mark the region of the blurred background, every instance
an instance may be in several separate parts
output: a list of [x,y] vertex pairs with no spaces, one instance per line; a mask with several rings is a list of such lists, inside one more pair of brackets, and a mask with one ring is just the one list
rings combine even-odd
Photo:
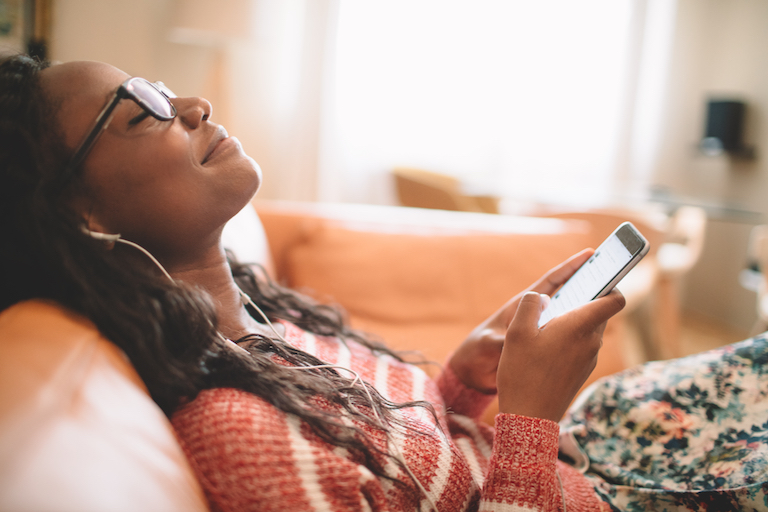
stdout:
[[[494,197],[493,208],[500,213],[530,213],[546,208],[583,209],[624,207],[673,214],[682,206],[694,206],[707,215],[702,245],[677,291],[684,314],[711,326],[719,340],[730,341],[760,328],[761,273],[753,236],[768,210],[768,171],[763,155],[768,149],[768,58],[768,3],[764,0],[477,0],[473,1],[245,0],[0,0],[0,47],[10,50],[30,47],[55,61],[94,60],[109,62],[128,73],[162,81],[179,95],[201,95],[214,104],[213,120],[226,126],[264,170],[261,198],[306,201],[399,204],[394,169],[417,168],[447,176],[464,195]],[[736,141],[731,144],[709,133],[717,114],[715,100],[737,106]]]

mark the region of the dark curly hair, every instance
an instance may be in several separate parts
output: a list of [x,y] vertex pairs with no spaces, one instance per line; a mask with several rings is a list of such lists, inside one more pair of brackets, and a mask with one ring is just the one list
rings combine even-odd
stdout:
[[[79,228],[81,221],[68,206],[68,201],[82,186],[80,172],[62,173],[71,155],[54,120],[58,106],[43,94],[38,74],[49,65],[21,54],[0,60],[0,238],[0,310],[27,299],[49,299],[90,319],[102,334],[125,352],[160,408],[170,416],[180,403],[193,399],[202,389],[230,387],[252,392],[286,413],[294,414],[309,424],[322,439],[349,450],[379,476],[388,478],[375,454],[383,454],[358,427],[340,422],[339,417],[313,405],[319,401],[331,404],[374,429],[409,428],[393,410],[417,405],[432,408],[424,402],[392,403],[367,384],[357,383],[329,368],[295,372],[274,361],[275,354],[293,366],[315,366],[324,362],[277,339],[254,335],[247,338],[248,356],[227,348],[218,335],[215,308],[206,292],[161,278],[134,250],[108,250],[104,243],[86,236]],[[345,326],[341,312],[331,307],[320,305],[267,279],[264,273],[229,259],[235,281],[272,320],[283,319],[313,333],[355,340],[371,349],[400,359],[396,353]]]

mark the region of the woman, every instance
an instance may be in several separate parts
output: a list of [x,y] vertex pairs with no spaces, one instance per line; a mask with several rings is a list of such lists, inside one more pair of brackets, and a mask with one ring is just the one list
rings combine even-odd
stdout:
[[[550,295],[592,252],[575,255],[511,301],[469,335],[434,382],[392,352],[345,327],[335,311],[318,306],[229,260],[219,241],[224,224],[249,201],[260,185],[260,169],[233,138],[211,120],[211,105],[201,98],[174,98],[170,92],[104,64],[81,61],[48,67],[24,57],[13,57],[0,63],[0,229],[5,243],[0,251],[3,282],[0,310],[27,298],[49,298],[91,319],[101,332],[127,354],[159,406],[168,414],[214,510],[596,510],[635,499],[614,491],[604,474],[584,474],[557,459],[559,419],[594,366],[605,322],[624,306],[618,291],[537,328],[537,320]],[[597,446],[579,419],[610,425],[592,401],[571,416],[570,439]],[[500,400],[495,432],[476,420],[495,392]],[[572,462],[579,463],[579,449],[570,452]]]

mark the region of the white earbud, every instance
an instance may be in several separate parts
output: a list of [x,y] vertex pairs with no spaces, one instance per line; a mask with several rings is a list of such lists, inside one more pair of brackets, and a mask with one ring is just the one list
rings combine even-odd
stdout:
[[95,239],[110,242],[116,242],[120,240],[121,234],[110,234],[92,231],[86,226],[82,224],[81,230],[87,235]]

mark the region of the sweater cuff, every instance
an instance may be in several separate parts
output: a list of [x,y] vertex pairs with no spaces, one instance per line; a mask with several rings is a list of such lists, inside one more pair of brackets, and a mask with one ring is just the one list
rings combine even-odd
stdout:
[[496,430],[493,445],[493,451],[484,488],[484,500],[490,503],[500,503],[519,506],[526,510],[557,510],[561,501],[560,491],[556,478],[559,426],[553,421],[510,414],[498,414],[495,419]]
[[493,448],[493,456],[509,461],[524,461],[526,465],[549,466],[554,466],[557,460],[559,443],[559,424],[550,420],[512,414],[500,413],[495,418],[495,434]]
[[488,394],[468,387],[462,382],[451,368],[449,364],[445,364],[442,371],[436,380],[437,385],[446,405],[452,412],[475,419],[479,418],[496,396],[496,393]]

